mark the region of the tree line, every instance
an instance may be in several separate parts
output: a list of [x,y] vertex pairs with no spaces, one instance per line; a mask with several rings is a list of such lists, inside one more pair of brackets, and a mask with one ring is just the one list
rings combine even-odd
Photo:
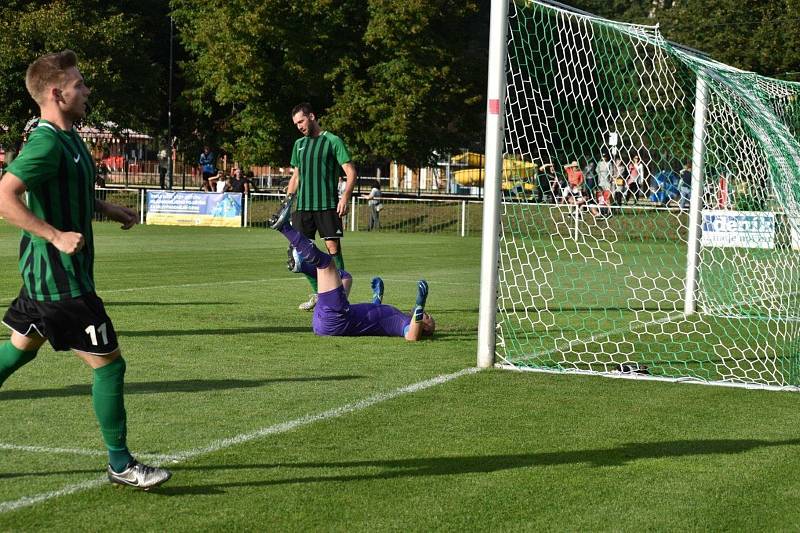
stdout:
[[[435,153],[446,153],[463,147],[480,148],[483,143],[490,0],[216,0],[119,0],[112,3],[99,0],[6,0],[0,6],[0,146],[18,147],[25,125],[37,109],[23,87],[25,68],[36,56],[70,47],[78,53],[82,71],[93,90],[90,123],[110,122],[166,139],[170,76],[172,81],[172,125],[179,149],[194,155],[205,142],[224,149],[245,164],[285,164],[297,133],[288,115],[293,105],[308,100],[319,110],[323,126],[344,138],[358,162],[369,163],[396,160],[411,166],[426,164]],[[658,25],[668,39],[700,50],[717,60],[771,77],[800,80],[800,0],[573,0],[571,6],[612,20]],[[170,45],[175,61],[170,66]]]

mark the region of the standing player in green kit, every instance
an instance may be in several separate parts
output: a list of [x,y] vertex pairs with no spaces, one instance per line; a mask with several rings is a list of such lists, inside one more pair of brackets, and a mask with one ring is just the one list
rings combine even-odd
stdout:
[[[127,429],[123,393],[125,367],[113,325],[95,291],[93,272],[94,249],[92,223],[96,211],[130,229],[137,221],[136,211],[94,199],[95,163],[73,125],[86,114],[90,90],[84,83],[74,51],[66,50],[40,57],[28,67],[25,80],[28,91],[40,108],[40,120],[18,158],[11,163],[0,181],[0,215],[8,222],[22,229],[19,266],[23,281],[22,289],[5,314],[3,321],[12,331],[11,340],[0,345],[0,385],[19,368],[34,359],[46,338],[57,351],[71,350],[93,369],[92,403],[109,456],[108,477],[112,483],[148,489],[167,481],[172,475],[168,470],[145,465],[135,460],[128,450],[126,440]],[[27,207],[20,198],[26,191],[29,197]]]
[[[337,136],[320,128],[315,112],[309,103],[301,103],[293,108],[291,115],[293,123],[303,135],[294,143],[291,159],[293,174],[287,188],[287,200],[294,203],[291,225],[307,238],[313,241],[317,233],[324,239],[328,253],[332,256],[337,269],[345,270],[340,240],[343,236],[342,218],[347,214],[350,199],[356,183],[356,170],[344,142]],[[307,277],[314,292],[308,301],[300,304],[299,309],[313,311],[317,301],[317,279]],[[344,193],[339,198],[338,181],[343,171],[347,179]],[[293,253],[290,247],[289,256],[290,261]]]

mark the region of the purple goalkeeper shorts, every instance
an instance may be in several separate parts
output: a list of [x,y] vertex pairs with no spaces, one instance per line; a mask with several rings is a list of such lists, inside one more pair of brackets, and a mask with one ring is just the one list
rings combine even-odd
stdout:
[[349,305],[343,286],[319,294],[313,317],[313,331],[319,336],[404,336],[406,326],[410,325],[411,317],[403,313],[393,306],[387,305],[367,303]]

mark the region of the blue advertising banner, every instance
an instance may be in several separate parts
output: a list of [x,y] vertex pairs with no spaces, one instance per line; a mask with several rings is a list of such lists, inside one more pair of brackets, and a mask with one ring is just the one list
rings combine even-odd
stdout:
[[242,193],[218,193],[154,190],[149,190],[147,194],[146,223],[159,225],[205,226],[228,227],[242,227]]

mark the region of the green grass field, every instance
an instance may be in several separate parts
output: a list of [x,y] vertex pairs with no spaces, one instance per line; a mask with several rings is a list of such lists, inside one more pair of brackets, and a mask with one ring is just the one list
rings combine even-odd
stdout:
[[[424,276],[431,284],[428,309],[438,320],[436,340],[413,344],[390,338],[318,338],[310,331],[310,315],[295,308],[309,294],[306,281],[285,271],[285,242],[277,233],[266,230],[142,227],[124,233],[111,224],[96,224],[98,288],[118,331],[128,366],[126,384],[130,447],[142,458],[155,461],[166,455],[175,477],[166,485],[149,493],[113,487],[102,481],[105,458],[89,398],[91,373],[73,355],[44,348],[37,359],[13,376],[0,391],[0,531],[201,531],[232,530],[284,531],[795,530],[800,522],[800,500],[793,474],[800,469],[800,433],[794,424],[800,398],[797,394],[562,375],[470,370],[475,365],[480,240],[474,237],[364,232],[348,234],[344,246],[347,266],[356,279],[351,300],[366,300],[370,277],[379,273],[386,281],[386,301],[407,309],[413,303],[415,280]],[[17,232],[0,221],[0,302],[5,307],[20,289],[16,268]]]

